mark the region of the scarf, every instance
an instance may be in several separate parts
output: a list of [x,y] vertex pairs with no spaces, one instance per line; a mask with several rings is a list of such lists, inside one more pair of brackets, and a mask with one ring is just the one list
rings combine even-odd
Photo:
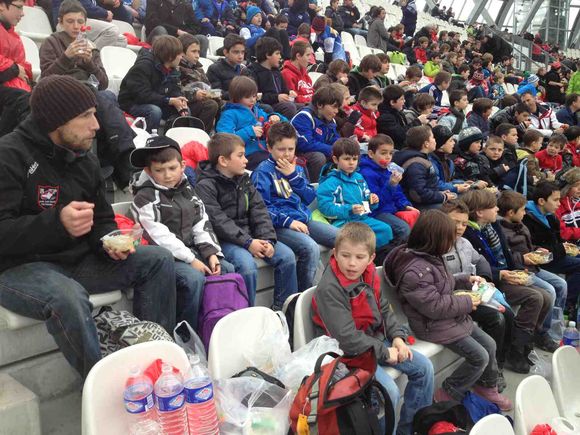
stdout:
[[453,135],[458,135],[461,131],[463,128],[463,124],[465,120],[465,113],[462,111],[457,110],[454,106],[450,110],[451,113],[456,117],[456,121],[452,130]]
[[481,231],[487,242],[492,253],[493,253],[498,269],[507,269],[507,261],[503,252],[499,236],[491,224],[487,224],[481,227]]

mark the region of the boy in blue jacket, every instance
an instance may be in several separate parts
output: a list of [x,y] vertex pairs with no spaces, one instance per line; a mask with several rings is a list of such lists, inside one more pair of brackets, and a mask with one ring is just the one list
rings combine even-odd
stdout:
[[216,133],[231,133],[240,137],[245,142],[245,152],[248,160],[247,169],[252,170],[262,161],[268,158],[269,154],[266,147],[264,128],[265,124],[275,124],[281,120],[281,116],[275,113],[268,114],[256,104],[258,91],[255,81],[245,76],[236,76],[230,84],[229,91],[231,102],[226,103],[216,127]]
[[255,45],[258,39],[263,36],[267,32],[261,27],[262,23],[262,12],[260,8],[256,6],[249,6],[246,11],[246,20],[247,26],[244,26],[240,31],[240,35],[246,39],[246,47],[252,52]]
[[393,238],[392,228],[388,224],[369,216],[372,212],[378,208],[380,199],[377,194],[371,193],[365,180],[357,170],[360,153],[360,146],[355,140],[348,138],[341,138],[335,142],[332,148],[332,159],[336,167],[327,166],[323,172],[317,194],[319,210],[335,226],[340,228],[349,222],[357,221],[367,224],[376,234],[377,248],[385,247]]
[[334,243],[338,228],[328,224],[312,220],[311,212],[308,207],[316,198],[316,191],[308,182],[303,168],[296,165],[295,153],[297,136],[295,130],[289,122],[281,122],[273,126],[269,131],[267,143],[270,157],[259,164],[251,176],[252,181],[260,192],[268,210],[279,241],[290,247],[296,255],[297,259],[298,291],[304,291],[313,285],[315,274],[320,258],[320,251],[319,244],[330,248],[334,247]]
[[388,168],[394,153],[394,142],[388,135],[378,134],[368,142],[368,155],[362,155],[359,171],[363,176],[371,192],[377,195],[379,199],[378,206],[371,211],[370,216],[388,224],[391,228],[393,233],[392,245],[398,245],[405,242],[408,238],[411,228],[419,217],[419,210],[413,207],[404,194],[402,189],[398,184],[402,177],[400,172],[391,172]]
[[297,149],[297,155],[302,156],[306,159],[310,182],[318,182],[321,169],[331,157],[333,144],[340,137],[338,133],[335,118],[343,102],[344,95],[333,87],[327,86],[320,89],[314,93],[311,104],[300,111],[291,121],[298,134]]

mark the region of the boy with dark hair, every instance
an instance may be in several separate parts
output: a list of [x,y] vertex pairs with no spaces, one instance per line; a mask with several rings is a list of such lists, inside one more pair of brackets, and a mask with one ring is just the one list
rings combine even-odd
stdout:
[[495,135],[491,135],[486,142],[483,154],[486,159],[484,162],[484,171],[488,178],[497,186],[503,186],[503,178],[510,169],[507,161],[504,157],[504,141],[499,137]]
[[274,296],[272,308],[279,311],[287,297],[297,292],[296,260],[293,252],[289,247],[278,241],[267,209],[260,194],[254,186],[245,170],[247,161],[243,141],[236,135],[224,133],[216,133],[208,143],[209,161],[201,162],[198,168],[198,179],[195,190],[205,205],[212,225],[219,241],[225,258],[234,265],[237,272],[243,276],[248,292],[250,306],[254,306],[257,284],[257,266],[254,258],[261,259],[274,268]]
[[318,208],[327,219],[335,226],[339,228],[352,221],[362,222],[370,226],[377,236],[377,246],[381,248],[387,245],[393,238],[392,228],[387,224],[374,218],[370,217],[370,213],[378,207],[379,197],[370,191],[364,178],[357,170],[360,153],[360,147],[354,139],[341,138],[335,142],[332,148],[332,157],[333,165],[328,165],[324,168],[319,186],[317,190]]
[[235,271],[234,267],[225,261],[202,201],[195,194],[184,173],[185,163],[182,158],[180,147],[173,139],[161,136],[157,136],[148,140],[145,147],[134,150],[131,155],[131,163],[135,168],[144,169],[134,187],[134,196],[131,212],[135,221],[140,224],[144,231],[144,237],[150,244],[161,246],[172,253],[175,260],[177,307],[177,321],[187,320],[195,330],[198,324],[197,318],[206,275],[212,276]]
[[216,62],[209,66],[207,72],[207,76],[210,82],[212,89],[222,89],[222,100],[229,100],[229,86],[233,78],[240,75],[245,66],[243,64],[246,52],[245,39],[238,35],[231,33],[224,38],[224,46],[223,48],[224,58],[221,58]]
[[517,157],[520,162],[524,159],[527,159],[527,171],[528,185],[535,186],[538,182],[543,180],[554,181],[555,177],[554,173],[541,171],[538,160],[534,155],[541,150],[544,136],[538,131],[533,129],[529,129],[524,133],[522,145],[516,152]]
[[532,242],[536,245],[546,249],[553,253],[553,261],[543,266],[546,270],[558,274],[565,274],[568,285],[567,307],[570,318],[575,318],[577,300],[580,293],[580,258],[567,254],[567,250],[573,252],[562,239],[560,233],[560,223],[555,213],[560,204],[561,195],[559,187],[554,182],[543,181],[537,185],[533,195],[533,199],[527,202],[523,222],[531,232]]
[[252,173],[251,178],[260,193],[269,212],[278,240],[285,244],[296,254],[297,262],[298,291],[303,291],[312,286],[317,268],[320,260],[320,251],[319,244],[332,248],[338,231],[336,227],[312,219],[312,214],[308,207],[316,197],[316,191],[308,182],[304,171],[301,167],[296,165],[295,153],[297,136],[294,127],[285,121],[270,127],[267,144],[270,157],[262,162]]
[[314,92],[311,78],[308,74],[309,58],[313,52],[310,44],[302,41],[297,41],[292,45],[291,54],[291,60],[285,60],[282,71],[282,75],[285,81],[287,88],[295,93],[295,102],[302,103],[306,104],[311,102]]
[[[380,281],[373,264],[375,257],[375,236],[371,228],[360,222],[352,222],[346,224],[339,232],[330,262],[318,284],[312,300],[312,318],[318,333],[322,333],[337,339],[342,350],[349,355],[358,355],[370,347],[374,348],[378,364],[382,366],[390,366],[408,375],[409,381],[405,390],[405,398],[397,428],[395,432],[401,434],[410,434],[413,418],[418,410],[431,404],[434,390],[434,381],[433,368],[429,359],[408,347],[406,343],[408,332],[406,327],[397,323],[384,292],[380,292]],[[376,372],[377,379],[387,391],[396,409],[400,397],[399,389],[386,370],[381,367]],[[373,313],[370,318],[367,313]]]
[[[454,177],[455,165],[449,156],[454,152],[456,140],[450,129],[444,126],[437,125],[432,129],[436,144],[436,148],[434,152],[429,154],[429,159],[432,164],[439,181],[438,185],[440,191],[449,191],[457,194],[462,193],[471,188],[471,185]],[[427,94],[420,94],[427,96]]]
[[458,151],[457,157],[454,160],[456,178],[464,180],[470,180],[474,182],[471,186],[473,188],[484,188],[493,183],[485,169],[487,163],[485,157],[480,153],[482,146],[483,134],[477,127],[468,127],[459,133],[457,145]]
[[[504,144],[504,152],[503,157],[506,163],[510,169],[517,166],[517,153],[519,137],[518,131],[515,125],[507,123],[501,123],[495,130],[495,134],[503,140]],[[523,140],[523,134],[522,137]]]
[[491,114],[493,105],[493,101],[488,98],[477,98],[473,103],[472,110],[467,116],[467,122],[468,126],[472,127],[476,127],[480,129],[482,133],[485,141],[489,137],[490,131],[490,127],[489,118]]
[[362,89],[374,85],[378,85],[376,78],[381,72],[382,66],[380,59],[375,54],[371,54],[364,56],[359,65],[351,70],[348,80],[348,87],[351,95],[357,97]]
[[527,356],[533,348],[534,333],[541,327],[549,311],[551,300],[550,295],[542,289],[538,287],[527,285],[527,275],[524,277],[514,270],[514,262],[502,229],[497,221],[497,201],[494,193],[486,190],[468,191],[462,198],[469,209],[469,222],[464,237],[470,241],[476,251],[483,255],[491,266],[493,281],[505,294],[508,304],[521,306],[515,318],[512,336],[512,346],[508,359],[511,369],[519,373],[528,373],[530,367],[527,361]]
[[394,145],[392,139],[388,136],[381,133],[372,137],[368,145],[368,155],[363,155],[360,161],[359,171],[363,176],[371,192],[377,195],[379,199],[378,206],[369,215],[390,225],[393,232],[393,245],[398,245],[405,242],[408,238],[411,228],[419,217],[419,212],[405,196],[399,183],[403,175],[398,172],[391,172],[388,168],[394,153]]
[[499,125],[505,123],[512,124],[516,127],[518,134],[518,140],[520,140],[527,129],[530,125],[530,111],[526,104],[521,103],[517,103],[501,110],[495,114],[490,119],[490,130],[494,132]]
[[467,92],[464,90],[456,90],[449,92],[450,113],[442,117],[438,120],[438,124],[446,127],[450,129],[454,135],[458,135],[463,130],[467,129],[469,127],[466,120],[466,116],[464,112],[469,103],[467,96]]
[[427,54],[428,60],[424,65],[423,71],[426,77],[435,78],[438,73],[442,72],[441,64],[441,57],[440,52],[432,51]]
[[297,95],[296,92],[288,89],[279,68],[282,46],[276,39],[269,37],[262,37],[257,42],[255,46],[255,51],[257,62],[251,63],[241,74],[249,76],[256,82],[258,90],[262,95],[260,102],[269,105],[277,112],[290,119],[296,114],[297,108],[293,101]]
[[469,77],[471,71],[469,65],[465,64],[460,64],[456,69],[456,73],[452,75],[451,83],[448,89],[448,92],[459,89],[466,90],[467,84]]
[[428,60],[427,57],[427,48],[429,43],[429,39],[427,37],[423,36],[418,39],[418,44],[415,46],[414,51],[417,62],[421,65],[422,65],[426,64]]
[[382,89],[391,84],[393,84],[391,80],[387,75],[389,71],[390,67],[390,57],[385,53],[377,53],[376,55],[379,59],[381,63],[381,70],[380,74],[375,77],[377,81],[380,88]]
[[563,161],[562,152],[566,145],[566,142],[561,140],[561,135],[556,135],[551,136],[545,149],[537,152],[535,156],[538,160],[539,167],[544,171],[547,171],[553,173],[559,172],[563,167]]
[[395,144],[395,148],[399,150],[404,146],[407,131],[410,127],[404,114],[403,110],[405,103],[404,90],[401,86],[395,85],[390,85],[385,88],[383,92],[383,101],[378,107],[380,114],[377,120],[377,131],[391,137]]
[[362,115],[355,127],[354,131],[357,137],[360,142],[368,142],[369,140],[377,135],[377,128],[378,108],[383,100],[383,97],[379,89],[373,86],[368,86],[361,90],[358,96],[358,102],[353,106],[353,110],[357,111]]
[[451,74],[445,71],[441,71],[436,74],[432,84],[427,85],[418,91],[424,93],[429,93],[435,100],[435,105],[440,107],[442,104],[443,91],[448,90],[451,80]]
[[436,142],[432,131],[429,126],[420,126],[411,128],[407,131],[406,138],[406,148],[396,153],[393,160],[397,164],[405,169],[401,183],[407,198],[409,198],[414,206],[420,210],[434,208],[438,208],[446,201],[458,197],[455,193],[439,190],[439,181],[432,164],[428,156],[436,149]]
[[412,108],[404,111],[407,121],[410,126],[418,126],[426,124],[429,122],[429,119],[432,114],[434,105],[434,100],[432,96],[424,93],[420,93],[414,96]]
[[540,267],[542,261],[535,252],[539,251],[545,253],[549,252],[533,245],[530,230],[521,222],[525,214],[526,199],[523,195],[517,192],[507,190],[502,192],[498,200],[499,216],[499,222],[506,238],[506,242],[511,252],[515,268],[528,271],[534,273],[533,280],[533,285],[541,288],[549,293],[551,301],[550,309],[543,324],[536,332],[534,339],[535,344],[542,349],[549,352],[553,352],[558,348],[561,336],[550,337],[549,332],[551,326],[553,309],[555,305],[564,311],[567,293],[567,286],[566,281],[558,276]]
[[[565,130],[564,135],[567,142],[564,147],[562,155],[563,160],[563,164],[566,169],[572,167],[580,167],[580,126],[571,126]],[[561,142],[561,137],[556,141]],[[554,136],[562,136],[557,134]]]
[[306,157],[310,182],[318,182],[322,168],[332,154],[332,146],[339,137],[336,125],[335,118],[343,102],[343,94],[331,87],[323,87],[315,92],[312,99],[312,104],[301,110],[291,121],[298,134],[297,155]]

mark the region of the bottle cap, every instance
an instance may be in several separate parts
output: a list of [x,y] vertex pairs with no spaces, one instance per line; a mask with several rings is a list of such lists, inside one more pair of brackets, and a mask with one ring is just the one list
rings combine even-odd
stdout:
[[574,328],[576,327],[576,322],[572,321],[569,322],[569,327]]

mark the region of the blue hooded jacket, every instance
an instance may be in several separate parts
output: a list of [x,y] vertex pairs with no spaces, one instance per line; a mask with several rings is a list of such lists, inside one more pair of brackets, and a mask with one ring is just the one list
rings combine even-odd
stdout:
[[[444,162],[434,153],[430,153],[428,157],[432,164],[439,181],[438,182],[438,186],[439,190],[443,191],[448,190],[452,192],[457,193],[457,189],[456,185],[451,182],[446,182],[444,175],[445,173],[443,167]],[[449,165],[449,171],[451,175],[451,178],[453,178],[454,170],[454,162],[448,158],[444,161]]]
[[[276,163],[271,156],[266,160],[262,161],[253,172],[251,176],[252,181],[262,196],[262,198],[268,209],[273,224],[275,228],[289,228],[293,221],[296,220],[306,224],[311,220],[311,213],[307,206],[316,198],[316,191],[309,183],[302,167],[296,165],[296,170],[288,176],[284,175],[276,169]],[[281,196],[277,189],[277,185],[287,182],[291,188],[291,194],[287,197]]]
[[[246,20],[247,26],[245,26],[241,29],[240,34],[242,36],[246,39],[246,46],[249,48],[253,48],[259,38],[263,36],[266,32],[265,29],[256,25],[251,23],[251,22],[255,15],[263,13],[257,6],[251,6],[247,8],[246,14],[247,18]],[[247,36],[249,31],[249,37]]]
[[240,137],[245,142],[245,153],[247,157],[257,151],[263,151],[267,150],[266,143],[264,138],[256,138],[253,126],[259,125],[267,122],[270,116],[277,115],[283,122],[287,119],[281,115],[276,113],[268,114],[257,105],[251,109],[238,103],[232,103],[228,102],[224,107],[216,127],[216,132],[221,133],[231,133]]
[[337,129],[335,121],[326,121],[316,116],[314,108],[310,105],[303,109],[295,115],[291,122],[298,134],[297,147],[297,152],[301,153],[312,152],[320,152],[330,157],[332,153],[332,146],[336,140],[340,138]]
[[[324,53],[332,56],[331,57],[331,60],[335,60],[339,59],[342,60],[347,61],[346,51],[344,49],[340,35],[333,33],[332,29],[328,26],[325,26],[325,29],[317,36],[316,41],[323,49]],[[327,59],[329,56],[325,56],[325,62]]]
[[226,0],[223,0],[221,4],[214,0],[198,0],[197,8],[194,8],[196,16],[200,21],[204,18],[208,18],[211,22],[215,22],[219,21],[223,23],[226,22],[233,24],[235,20],[231,6]]
[[406,148],[394,154],[394,161],[400,166],[404,167],[405,162],[413,158],[418,159],[407,167],[403,176],[401,183],[407,197],[411,200],[414,205],[440,204],[445,201],[445,196],[439,189],[439,180],[432,164],[427,155],[417,150]]
[[379,202],[377,208],[373,210],[370,215],[374,217],[379,214],[384,213],[388,213],[393,214],[404,209],[411,204],[404,194],[400,185],[393,186],[389,184],[391,173],[388,169],[383,168],[379,165],[367,155],[363,155],[360,160],[359,171],[366,181],[371,192],[376,194],[379,198]]

